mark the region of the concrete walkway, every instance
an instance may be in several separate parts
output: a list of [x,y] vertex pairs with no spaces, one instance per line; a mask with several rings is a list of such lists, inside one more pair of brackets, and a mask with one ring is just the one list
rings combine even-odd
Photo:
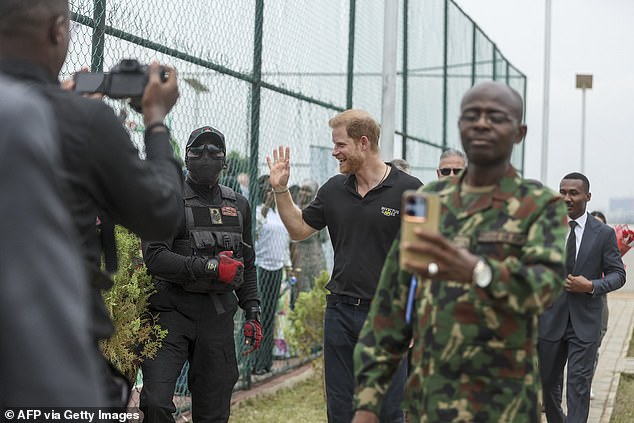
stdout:
[[630,335],[634,326],[634,292],[616,291],[607,295],[610,313],[607,333],[604,338],[600,351],[598,364],[592,386],[595,394],[595,399],[591,401],[591,407],[588,422],[609,423],[611,415],[613,410],[621,373],[634,373],[634,359],[626,357],[629,346]]

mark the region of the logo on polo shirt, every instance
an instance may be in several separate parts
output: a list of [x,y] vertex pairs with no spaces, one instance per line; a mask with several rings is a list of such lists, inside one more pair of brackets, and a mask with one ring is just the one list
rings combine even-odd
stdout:
[[395,209],[383,206],[381,208],[381,212],[384,216],[391,217],[397,216],[400,214],[400,210]]

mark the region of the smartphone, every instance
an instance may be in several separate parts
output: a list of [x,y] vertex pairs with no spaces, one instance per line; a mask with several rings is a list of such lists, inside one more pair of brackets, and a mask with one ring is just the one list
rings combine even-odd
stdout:
[[430,263],[430,258],[424,255],[407,251],[402,246],[407,242],[415,240],[414,228],[422,228],[426,231],[435,233],[439,232],[440,208],[440,200],[437,194],[408,190],[403,193],[402,197],[401,220],[402,218],[401,230],[400,253],[400,266],[405,269],[404,260],[415,261],[424,265]]

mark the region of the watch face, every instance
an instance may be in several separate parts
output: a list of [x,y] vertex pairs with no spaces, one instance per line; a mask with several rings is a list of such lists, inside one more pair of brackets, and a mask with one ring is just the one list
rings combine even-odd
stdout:
[[475,279],[476,285],[483,288],[488,286],[491,282],[492,276],[491,270],[484,260],[480,260],[476,265],[474,272]]

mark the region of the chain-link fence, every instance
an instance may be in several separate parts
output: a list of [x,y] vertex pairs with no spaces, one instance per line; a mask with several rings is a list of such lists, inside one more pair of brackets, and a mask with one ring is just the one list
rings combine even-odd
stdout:
[[[382,60],[384,1],[376,0],[276,0],[171,0],[70,0],[73,24],[69,56],[63,72],[67,75],[85,65],[96,71],[107,70],[124,58],[135,58],[144,64],[154,59],[175,66],[179,73],[181,97],[167,121],[181,155],[190,132],[200,126],[211,125],[225,134],[230,165],[222,181],[247,195],[255,210],[258,196],[257,177],[268,172],[265,159],[281,143],[292,148],[291,183],[299,184],[310,179],[320,184],[337,172],[337,161],[330,157],[331,139],[327,121],[338,111],[353,107],[366,109],[377,118],[381,116]],[[460,96],[475,82],[492,79],[504,81],[526,96],[526,77],[505,59],[496,46],[452,0],[399,0],[395,152],[409,162],[412,173],[424,182],[435,179],[435,170],[442,148],[460,148],[457,124]],[[141,145],[142,119],[122,102],[110,102],[118,113],[125,114],[134,140]],[[523,172],[523,148],[517,148],[511,162]],[[262,296],[278,296],[279,292],[262,292]],[[242,360],[241,369],[249,366]]]

